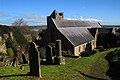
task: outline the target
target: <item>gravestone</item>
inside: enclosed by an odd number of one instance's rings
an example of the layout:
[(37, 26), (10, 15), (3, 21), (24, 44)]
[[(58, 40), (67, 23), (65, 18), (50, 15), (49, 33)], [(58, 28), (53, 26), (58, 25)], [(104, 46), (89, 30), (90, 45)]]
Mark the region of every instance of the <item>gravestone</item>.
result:
[(55, 44), (56, 53), (56, 57), (54, 59), (55, 64), (62, 65), (60, 64), (65, 64), (65, 59), (63, 59), (62, 54), (61, 44), (61, 40), (56, 40), (56, 46)]
[(18, 66), (18, 59), (19, 55), (18, 57), (19, 51), (16, 49), (15, 49), (12, 61), (12, 66), (14, 67)]
[(24, 64), (28, 63), (27, 62), (26, 56), (24, 52), (22, 52), (22, 63)]
[(6, 61), (5, 60), (5, 56), (0, 56), (1, 59), (0, 60), (2, 62)]
[(36, 44), (33, 42), (30, 43), (29, 52), (29, 57), (30, 67), (30, 71), (29, 75), (34, 76), (41, 77), (40, 63), (40, 55), (37, 48)]
[(47, 46), (46, 49), (46, 63), (48, 64), (52, 64), (53, 63), (52, 56), (52, 47), (51, 46)]

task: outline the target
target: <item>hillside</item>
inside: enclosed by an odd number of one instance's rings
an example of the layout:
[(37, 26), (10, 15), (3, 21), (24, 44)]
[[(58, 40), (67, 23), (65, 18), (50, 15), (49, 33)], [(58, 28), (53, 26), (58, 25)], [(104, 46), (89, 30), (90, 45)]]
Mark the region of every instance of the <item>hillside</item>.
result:
[(29, 26), (12, 26), (0, 25), (0, 37), (5, 38), (4, 34), (5, 35), (9, 36), (9, 33), (12, 32), (13, 36), (13, 37), (16, 41), (18, 45), (25, 46), (27, 45), (27, 42), (31, 41), (34, 36), (35, 38), (38, 34), (38, 32), (36, 31), (34, 31), (34, 27), (32, 28)]
[(100, 25), (104, 28), (120, 28), (120, 25)]
[(5, 25), (0, 25), (0, 35), (5, 34), (11, 31), (10, 27), (9, 27)]
[[(42, 65), (42, 79), (53, 80), (62, 80), (60, 79), (65, 80), (92, 80), (97, 79), (106, 80), (104, 79), (110, 80), (110, 79), (106, 74), (106, 73), (108, 70), (109, 69), (107, 59), (106, 61), (105, 57), (109, 52), (114, 51), (117, 49), (115, 48), (112, 49), (98, 53), (95, 54), (90, 56), (90, 57), (74, 58), (66, 58), (66, 64), (64, 65), (58, 66), (60, 65)], [(0, 79), (10, 79), (14, 80), (18, 79), (20, 80), (33, 79), (38, 80), (39, 78), (27, 76), (26, 75), (29, 71), (29, 67), (28, 65), (24, 65), (24, 70), (20, 69), (20, 66), (16, 68), (12, 67), (1, 67), (0, 70)]]

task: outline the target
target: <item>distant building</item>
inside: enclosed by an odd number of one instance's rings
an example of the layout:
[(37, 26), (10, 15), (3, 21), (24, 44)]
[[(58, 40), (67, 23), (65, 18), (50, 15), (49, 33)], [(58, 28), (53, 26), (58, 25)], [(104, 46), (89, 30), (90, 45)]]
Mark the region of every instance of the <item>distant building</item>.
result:
[(62, 45), (62, 51), (67, 51), (72, 53), (70, 54), (64, 54), (67, 55), (76, 56), (80, 56), (80, 53), (84, 51), (86, 51), (93, 50), (96, 46), (96, 42), (94, 38), (89, 31), (88, 28), (99, 28), (101, 27), (99, 23), (97, 22), (86, 21), (74, 20), (65, 20), (64, 17), (64, 13), (58, 13), (54, 10), (51, 15), (47, 17), (47, 29), (43, 38), (42, 39), (43, 42), (42, 43), (43, 47), (44, 45), (48, 45), (50, 43), (56, 43), (54, 42), (58, 39), (61, 39)]

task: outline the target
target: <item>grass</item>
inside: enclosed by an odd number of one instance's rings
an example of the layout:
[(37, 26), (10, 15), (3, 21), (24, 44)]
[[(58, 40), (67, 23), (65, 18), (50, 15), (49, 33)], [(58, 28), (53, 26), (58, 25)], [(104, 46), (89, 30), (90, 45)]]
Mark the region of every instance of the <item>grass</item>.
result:
[(28, 65), (24, 65), (24, 69), (22, 71), (19, 66), (15, 68), (11, 66), (3, 67), (0, 68), (0, 80), (7, 80), (5, 79), (12, 80), (38, 80), (42, 79), (49, 80), (90, 80), (91, 78), (85, 76), (80, 73), (81, 72), (85, 74), (86, 75), (98, 78), (100, 78), (109, 80), (109, 78), (110, 77), (106, 76), (106, 73), (109, 67), (108, 68), (108, 64), (106, 60), (105, 61), (105, 56), (106, 56), (108, 52), (113, 51), (117, 48), (114, 48), (107, 51), (105, 51), (98, 53), (97, 53), (89, 57), (75, 58), (66, 58), (66, 64), (64, 65), (58, 66), (60, 65), (43, 65), (41, 66), (42, 78), (39, 78), (27, 76), (24, 75), (27, 74), (29, 71), (29, 67)]

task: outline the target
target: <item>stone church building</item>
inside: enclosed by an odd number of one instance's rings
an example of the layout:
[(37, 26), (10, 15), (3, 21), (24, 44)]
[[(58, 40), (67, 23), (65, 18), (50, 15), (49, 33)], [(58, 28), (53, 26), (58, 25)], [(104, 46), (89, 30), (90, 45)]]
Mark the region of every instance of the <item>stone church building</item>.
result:
[(81, 52), (88, 51), (90, 51), (94, 49), (95, 47), (96, 49), (96, 43), (95, 39), (91, 34), (88, 29), (89, 28), (99, 28), (101, 27), (99, 23), (97, 22), (86, 21), (74, 20), (68, 20), (64, 19), (64, 13), (59, 13), (54, 10), (51, 15), (47, 17), (47, 30), (46, 30), (42, 39), (42, 44), (43, 46), (47, 45), (46, 46), (50, 43), (55, 43), (56, 40), (60, 39), (62, 44), (62, 51), (67, 53), (63, 53), (63, 55), (78, 56), (82, 55), (81, 54)]

